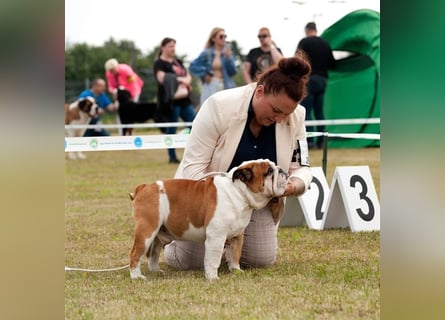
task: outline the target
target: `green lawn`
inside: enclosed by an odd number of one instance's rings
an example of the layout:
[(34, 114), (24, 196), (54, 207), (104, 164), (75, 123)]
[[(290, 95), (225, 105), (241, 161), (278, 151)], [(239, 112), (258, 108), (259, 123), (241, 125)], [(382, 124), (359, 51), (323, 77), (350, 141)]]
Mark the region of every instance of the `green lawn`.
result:
[[(66, 271), (65, 292), (65, 319), (74, 319), (379, 319), (380, 315), (380, 232), (365, 232), (353, 233), (348, 229), (315, 231), (299, 226), (279, 229), (279, 255), (276, 263), (272, 268), (246, 270), (242, 273), (231, 274), (225, 266), (221, 267), (219, 280), (211, 283), (204, 279), (203, 271), (178, 271), (170, 268), (161, 260), (162, 273), (149, 273), (145, 262), (141, 271), (148, 277), (146, 281), (131, 281), (128, 270), (94, 273), (75, 271)], [(93, 269), (114, 268), (128, 264), (128, 256), (133, 240), (133, 221), (128, 194), (139, 184), (173, 176), (176, 166), (168, 163), (167, 150), (149, 150), (145, 151), (88, 152), (88, 160), (66, 161), (65, 258), (66, 266)], [(327, 179), (329, 184), (336, 166), (369, 165), (378, 195), (380, 180), (380, 148), (364, 149), (330, 149), (328, 155)], [(310, 150), (312, 166), (321, 166), (322, 151)], [(182, 156), (182, 150), (178, 150), (178, 156)]]

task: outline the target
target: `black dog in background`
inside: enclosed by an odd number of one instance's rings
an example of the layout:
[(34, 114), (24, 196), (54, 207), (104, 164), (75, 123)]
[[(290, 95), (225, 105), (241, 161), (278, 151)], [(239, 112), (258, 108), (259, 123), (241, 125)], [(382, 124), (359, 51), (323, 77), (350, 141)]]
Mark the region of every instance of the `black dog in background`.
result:
[[(130, 98), (130, 94), (127, 90), (123, 89), (118, 89), (117, 95), (117, 99), (119, 103), (118, 113), (122, 124), (143, 123), (150, 119), (155, 119), (157, 106), (156, 102), (133, 102)], [(123, 128), (123, 135), (132, 135), (133, 128)]]

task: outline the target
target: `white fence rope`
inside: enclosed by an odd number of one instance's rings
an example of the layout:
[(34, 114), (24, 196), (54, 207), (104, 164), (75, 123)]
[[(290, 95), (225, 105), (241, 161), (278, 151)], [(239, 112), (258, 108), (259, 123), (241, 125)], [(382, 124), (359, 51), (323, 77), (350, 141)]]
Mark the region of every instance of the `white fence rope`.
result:
[[(97, 129), (104, 128), (102, 129), (125, 128), (149, 128), (172, 127), (188, 127), (192, 125), (192, 122), (177, 122), (173, 123), (167, 122), (169, 123), (153, 123), (131, 124), (107, 124), (85, 125), (65, 125), (65, 129)], [(305, 121), (305, 126), (328, 125), (343, 125), (366, 124), (380, 124), (380, 118), (358, 118), (356, 119), (343, 119), (321, 120), (309, 120)]]
[(307, 132), (307, 134), (306, 134), (308, 138), (326, 135), (329, 137), (337, 137), (346, 138), (359, 139), (380, 140), (380, 134), (364, 133), (339, 133), (319, 132)]
[(343, 125), (364, 124), (380, 124), (380, 118), (358, 118), (356, 119), (343, 119), (321, 120), (306, 120), (305, 123), (306, 126), (327, 125)]
[(150, 128), (173, 127), (187, 127), (192, 125), (192, 122), (168, 122), (164, 123), (153, 123), (131, 124), (107, 124), (85, 125), (65, 125), (65, 129), (103, 129), (126, 128)]

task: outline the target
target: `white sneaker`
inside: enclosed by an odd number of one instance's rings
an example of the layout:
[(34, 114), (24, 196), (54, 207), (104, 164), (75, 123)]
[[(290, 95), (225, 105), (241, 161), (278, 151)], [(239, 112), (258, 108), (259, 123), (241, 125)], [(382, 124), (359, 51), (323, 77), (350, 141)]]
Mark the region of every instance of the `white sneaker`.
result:
[(88, 157), (82, 152), (78, 152), (77, 155), (78, 159), (85, 159)]
[(68, 159), (72, 160), (76, 160), (77, 158), (76, 153), (74, 152), (68, 152)]

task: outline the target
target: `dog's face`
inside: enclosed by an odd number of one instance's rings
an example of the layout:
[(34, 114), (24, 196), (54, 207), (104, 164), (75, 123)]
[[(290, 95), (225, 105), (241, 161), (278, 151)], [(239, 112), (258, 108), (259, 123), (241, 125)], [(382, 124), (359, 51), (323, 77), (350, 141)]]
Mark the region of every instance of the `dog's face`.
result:
[(93, 117), (97, 115), (99, 108), (95, 101), (94, 97), (87, 97), (85, 98), (81, 98), (70, 104), (66, 103), (65, 106), (65, 124), (70, 124), (74, 121), (79, 121), (84, 122), (88, 121), (89, 117)]
[(77, 105), (80, 111), (84, 112), (90, 116), (91, 117), (92, 117), (96, 116), (98, 112), (98, 108), (99, 108), (95, 101), (96, 100), (92, 97), (85, 97), (87, 98), (80, 99), (77, 101)]
[(283, 195), (285, 191), (285, 187), (287, 183), (288, 174), (273, 162), (266, 159), (260, 159), (256, 160), (246, 161), (239, 166), (231, 169), (232, 179), (235, 184), (238, 181), (245, 185), (245, 193), (249, 193), (253, 196), (249, 199), (250, 205), (254, 208), (261, 208), (274, 197), (279, 197)]

